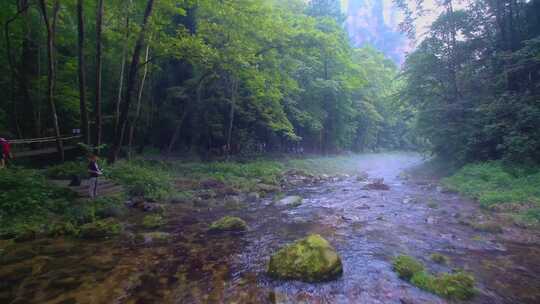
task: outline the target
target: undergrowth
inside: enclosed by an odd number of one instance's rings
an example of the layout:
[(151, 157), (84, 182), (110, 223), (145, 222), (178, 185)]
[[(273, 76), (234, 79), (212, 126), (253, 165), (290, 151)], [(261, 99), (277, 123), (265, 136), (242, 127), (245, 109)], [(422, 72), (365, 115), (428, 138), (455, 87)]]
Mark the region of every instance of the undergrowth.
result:
[(443, 180), (443, 185), (447, 188), (478, 200), (481, 206), (485, 208), (497, 210), (507, 210), (516, 214), (521, 219), (538, 224), (540, 221), (540, 171), (530, 168), (526, 168), (514, 166), (506, 166), (499, 162), (487, 162), (482, 163), (466, 165), (453, 175)]

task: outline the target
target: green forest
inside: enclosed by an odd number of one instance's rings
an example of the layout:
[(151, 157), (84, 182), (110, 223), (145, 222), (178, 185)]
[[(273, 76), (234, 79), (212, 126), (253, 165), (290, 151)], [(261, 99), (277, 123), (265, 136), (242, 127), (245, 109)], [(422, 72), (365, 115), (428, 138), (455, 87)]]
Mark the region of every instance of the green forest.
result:
[[(540, 24), (540, 0), (41, 0), (4, 0), (0, 5), (0, 66), (5, 67), (0, 75), (0, 266), (0, 303), (423, 303), (536, 303), (540, 302)], [(387, 51), (397, 40), (400, 60)]]

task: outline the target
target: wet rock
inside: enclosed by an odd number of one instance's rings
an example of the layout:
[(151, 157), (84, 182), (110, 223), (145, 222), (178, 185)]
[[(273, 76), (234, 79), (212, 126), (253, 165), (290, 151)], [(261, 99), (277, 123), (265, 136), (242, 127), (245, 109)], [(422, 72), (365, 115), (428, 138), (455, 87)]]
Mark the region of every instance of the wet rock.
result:
[(148, 215), (143, 218), (143, 222), (142, 223), (144, 227), (150, 229), (159, 227), (165, 224), (166, 222), (161, 215)]
[(164, 209), (163, 205), (147, 201), (141, 196), (137, 196), (125, 202), (125, 206), (128, 207), (138, 209), (145, 212), (162, 212), (165, 210)]
[(261, 184), (257, 184), (257, 186), (256, 186), (259, 191), (260, 192), (268, 194), (269, 193), (273, 193), (281, 191), (281, 187), (275, 185), (271, 185), (262, 183)]
[(323, 238), (319, 234), (311, 235), (292, 244), (285, 246), (272, 256), (268, 265), (268, 274), (274, 278), (285, 279), (291, 279), (309, 282), (316, 282), (330, 280), (339, 277), (342, 273), (342, 264), (341, 259), (333, 247)]
[(247, 199), (250, 201), (256, 201), (260, 199), (260, 197), (259, 193), (255, 192), (250, 192), (249, 194), (248, 192)]
[(278, 205), (286, 206), (291, 207), (297, 207), (301, 205), (303, 200), (302, 197), (298, 196), (288, 196), (278, 201)]
[(245, 221), (237, 217), (227, 216), (224, 217), (214, 222), (210, 225), (209, 230), (211, 232), (234, 231), (244, 231), (248, 229), (248, 227)]
[(108, 219), (100, 220), (90, 223), (85, 224), (80, 227), (80, 237), (88, 239), (101, 238), (113, 236), (117, 235), (121, 232), (122, 228), (121, 224), (114, 219), (110, 218)]
[(170, 241), (172, 237), (173, 236), (169, 233), (163, 232), (152, 232), (148, 233), (143, 233), (137, 236), (137, 240), (144, 242), (146, 244), (151, 244), (166, 243)]
[(370, 183), (366, 185), (361, 189), (366, 190), (381, 190), (385, 191), (390, 190), (390, 187), (388, 185), (384, 184), (384, 179), (380, 178), (382, 179), (375, 179)]
[(225, 187), (225, 183), (222, 182), (215, 179), (206, 179), (208, 180), (204, 180), (199, 183), (200, 187), (204, 189), (214, 189), (223, 188)]

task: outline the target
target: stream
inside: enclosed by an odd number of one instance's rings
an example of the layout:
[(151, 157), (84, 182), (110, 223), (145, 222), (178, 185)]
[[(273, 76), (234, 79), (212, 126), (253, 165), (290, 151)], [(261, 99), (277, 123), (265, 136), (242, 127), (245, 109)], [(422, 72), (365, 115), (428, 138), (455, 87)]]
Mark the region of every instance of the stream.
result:
[[(66, 239), (42, 239), (18, 244), (10, 249), (11, 262), (0, 265), (0, 303), (292, 303), (448, 303), (445, 299), (421, 290), (398, 278), (392, 269), (392, 258), (402, 253), (421, 259), (431, 273), (447, 272), (459, 267), (475, 275), (478, 293), (469, 303), (540, 303), (540, 245), (538, 233), (512, 226), (506, 227), (501, 234), (477, 231), (461, 222), (464, 217), (490, 217), (473, 202), (451, 193), (443, 193), (431, 179), (408, 177), (404, 172), (424, 163), (422, 157), (412, 153), (380, 153), (357, 156), (357, 173), (328, 179), (322, 183), (302, 185), (289, 190), (287, 195), (298, 195), (304, 198), (303, 204), (295, 209), (276, 205), (271, 198), (233, 204), (172, 205), (167, 211), (167, 224), (158, 230), (171, 234), (171, 241), (138, 243), (127, 237), (102, 241), (81, 241)], [(264, 273), (270, 255), (282, 246), (312, 233), (319, 233), (332, 244), (341, 256), (344, 269), (342, 277), (334, 281), (315, 284), (271, 279)], [(244, 233), (208, 234), (208, 224), (225, 215), (241, 216), (251, 228)], [(383, 178), (390, 190), (364, 190), (356, 175), (363, 172), (371, 178)], [(438, 265), (428, 258), (433, 253), (442, 253), (450, 258), (449, 265)], [(138, 227), (128, 225), (127, 230), (136, 231)]]

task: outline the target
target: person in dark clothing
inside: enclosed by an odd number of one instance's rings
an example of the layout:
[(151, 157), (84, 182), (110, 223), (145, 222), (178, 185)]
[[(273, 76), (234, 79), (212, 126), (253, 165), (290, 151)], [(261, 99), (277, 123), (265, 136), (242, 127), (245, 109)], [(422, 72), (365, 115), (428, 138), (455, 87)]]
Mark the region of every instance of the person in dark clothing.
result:
[(88, 171), (90, 183), (89, 184), (89, 195), (91, 199), (93, 199), (97, 196), (98, 192), (98, 177), (102, 175), (103, 174), (98, 165), (97, 160), (98, 162), (98, 158), (96, 155), (92, 154), (89, 158)]

